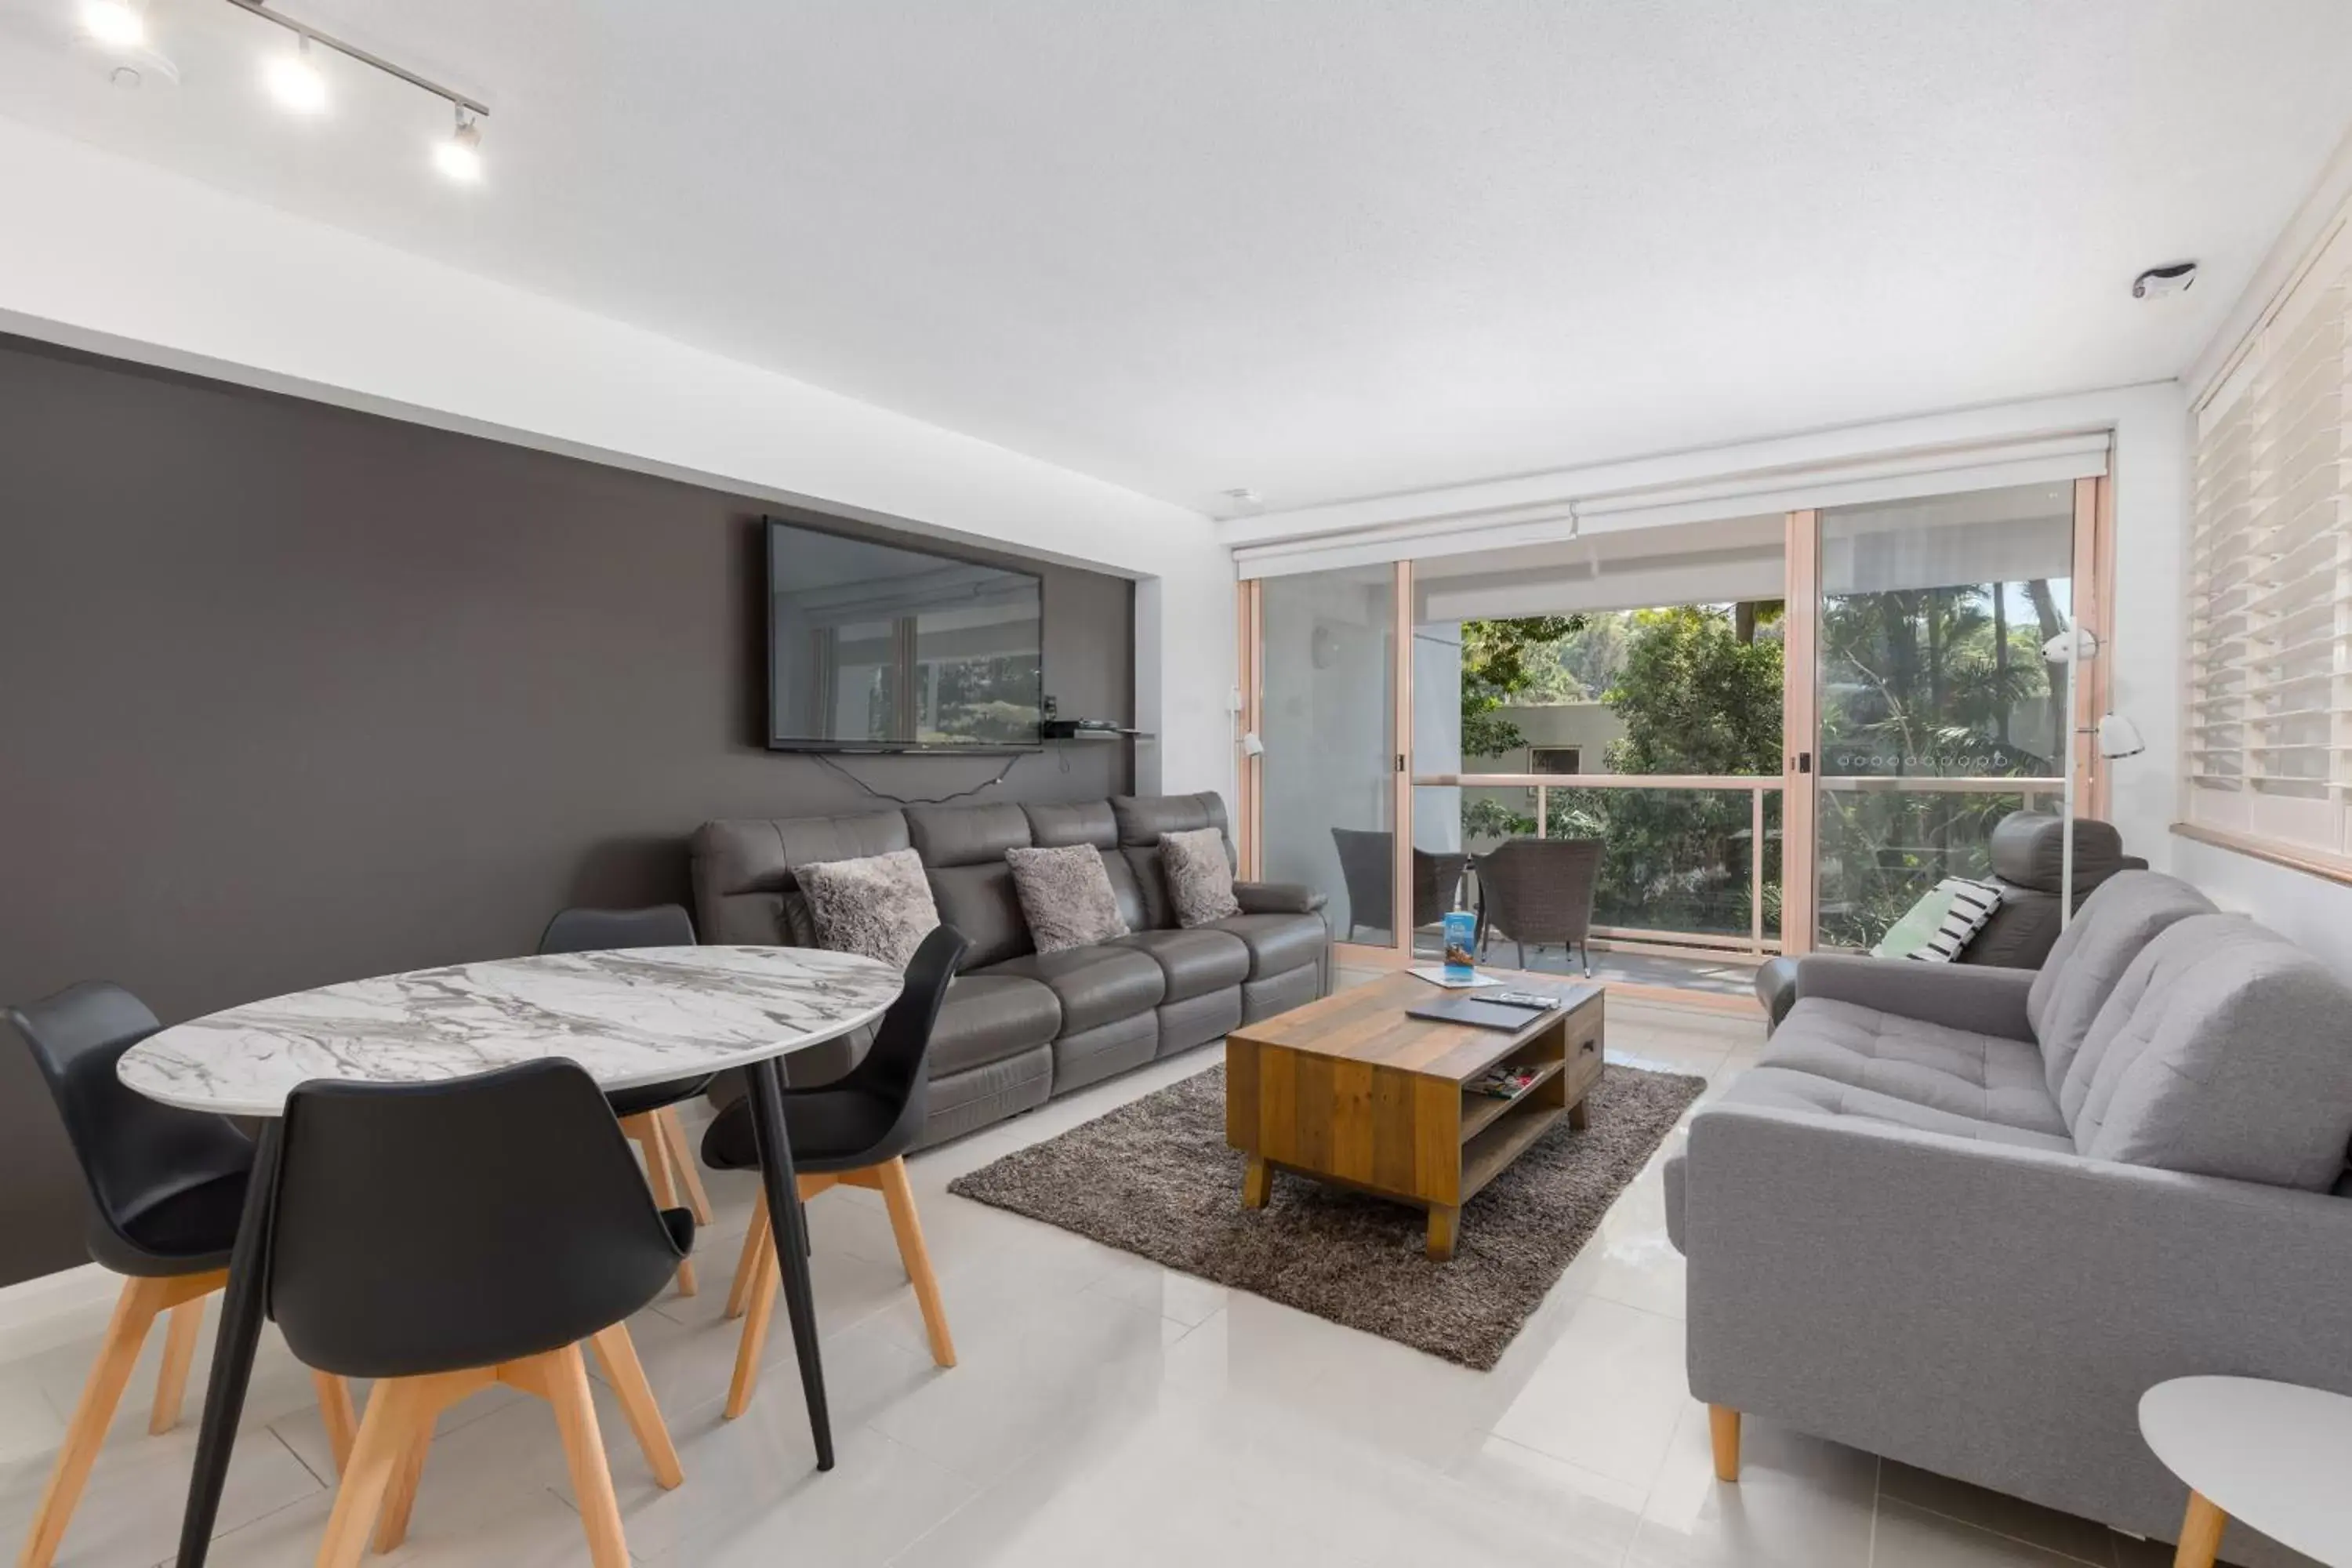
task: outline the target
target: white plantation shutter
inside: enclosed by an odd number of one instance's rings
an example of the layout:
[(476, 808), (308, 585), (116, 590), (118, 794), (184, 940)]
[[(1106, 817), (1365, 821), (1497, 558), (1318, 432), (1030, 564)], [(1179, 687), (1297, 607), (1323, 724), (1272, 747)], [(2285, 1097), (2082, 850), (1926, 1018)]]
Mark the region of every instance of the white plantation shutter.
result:
[(2252, 340), (2236, 369), (2199, 418), (2190, 544), (2184, 811), (2190, 825), (2326, 858), (2352, 855), (2347, 805), (2352, 799), (2352, 438), (2347, 429), (2352, 387), (2352, 230), (2332, 240)]

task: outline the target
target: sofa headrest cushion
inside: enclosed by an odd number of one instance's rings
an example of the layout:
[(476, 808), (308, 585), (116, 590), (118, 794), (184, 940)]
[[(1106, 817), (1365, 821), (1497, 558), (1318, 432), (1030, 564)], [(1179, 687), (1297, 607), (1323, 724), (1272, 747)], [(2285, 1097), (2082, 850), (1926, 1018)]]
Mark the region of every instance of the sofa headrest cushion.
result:
[(814, 939), (793, 868), (808, 863), (865, 858), (911, 847), (906, 820), (898, 810), (834, 816), (709, 821), (694, 834), (691, 849), (696, 922), (704, 941), (716, 944), (812, 944)]
[(1028, 817), (1020, 805), (1007, 803), (966, 806), (910, 806), (906, 813), (912, 842), (926, 867), (933, 868), (1001, 862), (1006, 849), (1033, 844)]
[(692, 846), (698, 879), (707, 877), (706, 891), (718, 896), (782, 889), (796, 885), (790, 870), (798, 864), (866, 858), (911, 847), (906, 817), (896, 809), (874, 813), (793, 818), (709, 821), (697, 830)]
[(1150, 796), (1112, 796), (1109, 802), (1117, 822), (1119, 844), (1128, 847), (1156, 847), (1162, 834), (1213, 826), (1229, 835), (1224, 802), (1214, 791), (1191, 795)]
[[(2063, 889), (2063, 818), (2058, 816), (2021, 811), (2010, 814), (1996, 826), (1989, 844), (1990, 867), (1996, 877), (2027, 889), (2055, 894)], [(2074, 829), (2075, 884), (2079, 889), (2098, 884), (2116, 872), (2123, 861), (2122, 841), (2116, 827), (2105, 822), (2077, 817)]]
[(2193, 887), (2172, 877), (2150, 871), (2121, 871), (2091, 896), (2053, 945), (2027, 995), (2027, 1016), (2042, 1053), (2049, 1090), (2064, 1104), (2064, 1088), (2086, 1034), (2125, 972), (2154, 937), (2181, 919), (2215, 912), (2213, 904)]
[(1108, 799), (1079, 803), (1024, 805), (1036, 847), (1059, 847), (1084, 844), (1104, 851), (1118, 847), (1117, 820)]
[(2117, 984), (2084, 1045), (2062, 1101), (2079, 1150), (2086, 1155), (2189, 1173), (2321, 1191), (2342, 1176), (2352, 1139), (2352, 990), (2294, 944), (2242, 916), (2216, 913), (2180, 920), (2147, 942)]

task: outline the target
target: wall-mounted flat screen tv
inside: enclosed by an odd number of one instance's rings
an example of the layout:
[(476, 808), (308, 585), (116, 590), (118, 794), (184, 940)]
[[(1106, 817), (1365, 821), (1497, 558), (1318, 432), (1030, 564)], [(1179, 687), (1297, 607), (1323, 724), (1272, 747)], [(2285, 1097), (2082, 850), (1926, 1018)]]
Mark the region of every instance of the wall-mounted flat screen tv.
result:
[(1042, 591), (1038, 575), (769, 518), (767, 528), (769, 745), (774, 749), (828, 751), (1001, 751), (1038, 747), (1042, 717)]

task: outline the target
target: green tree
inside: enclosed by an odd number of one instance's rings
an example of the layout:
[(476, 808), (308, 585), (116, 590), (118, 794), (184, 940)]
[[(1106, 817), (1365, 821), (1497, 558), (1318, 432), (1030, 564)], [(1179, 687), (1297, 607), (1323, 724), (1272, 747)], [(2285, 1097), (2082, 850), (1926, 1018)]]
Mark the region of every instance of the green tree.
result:
[[(1614, 773), (1778, 776), (1781, 766), (1782, 643), (1756, 636), (1756, 618), (1727, 605), (1686, 605), (1634, 612), (1630, 616), (1618, 674), (1601, 699), (1625, 724), (1627, 733), (1608, 749), (1607, 766)], [(1600, 837), (1608, 847), (1595, 917), (1603, 923), (1681, 931), (1738, 932), (1748, 926), (1753, 826), (1750, 797), (1746, 791), (1559, 791), (1551, 795), (1549, 833)], [(1778, 847), (1767, 844), (1767, 876), (1774, 875)]]
[(1523, 732), (1496, 711), (1535, 685), (1538, 678), (1538, 653), (1585, 626), (1584, 616), (1466, 620), (1461, 624), (1461, 753), (1465, 756), (1493, 756), (1525, 744)]
[(1776, 641), (1740, 641), (1731, 615), (1716, 606), (1680, 606), (1636, 613), (1623, 670), (1601, 700), (1626, 725), (1627, 734), (1609, 747), (1610, 770), (1628, 773), (1779, 773), (1781, 764), (1782, 648)]

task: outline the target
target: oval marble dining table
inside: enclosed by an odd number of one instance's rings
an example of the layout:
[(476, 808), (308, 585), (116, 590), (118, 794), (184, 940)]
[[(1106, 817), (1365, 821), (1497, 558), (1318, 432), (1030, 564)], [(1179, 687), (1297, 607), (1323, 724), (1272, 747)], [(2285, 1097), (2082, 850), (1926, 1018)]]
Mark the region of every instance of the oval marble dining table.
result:
[(834, 1467), (802, 1213), (785, 1131), (780, 1058), (875, 1022), (900, 992), (900, 973), (858, 955), (782, 947), (674, 947), (569, 953), (460, 964), (350, 982), (238, 1006), (161, 1031), (123, 1054), (117, 1071), (126, 1087), (158, 1101), (191, 1110), (262, 1120), (255, 1166), (231, 1261), (177, 1561), (181, 1568), (205, 1563), (265, 1313), (261, 1258), (277, 1167), (278, 1119), (297, 1086), (320, 1079), (401, 1084), (450, 1079), (552, 1056), (577, 1060), (607, 1091), (745, 1068), (768, 1205), (820, 1470)]

